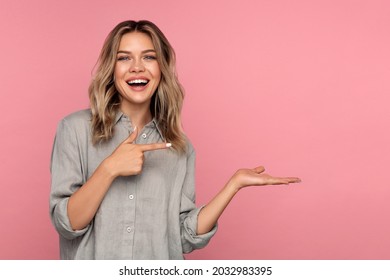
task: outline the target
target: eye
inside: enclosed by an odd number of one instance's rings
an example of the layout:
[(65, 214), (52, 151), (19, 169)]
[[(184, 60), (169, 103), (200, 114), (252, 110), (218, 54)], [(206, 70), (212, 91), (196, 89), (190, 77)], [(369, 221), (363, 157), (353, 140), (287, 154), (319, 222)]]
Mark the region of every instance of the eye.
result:
[(143, 58), (146, 60), (156, 60), (156, 56), (150, 55), (148, 55)]
[(119, 61), (126, 61), (130, 59), (128, 56), (120, 56), (116, 59)]

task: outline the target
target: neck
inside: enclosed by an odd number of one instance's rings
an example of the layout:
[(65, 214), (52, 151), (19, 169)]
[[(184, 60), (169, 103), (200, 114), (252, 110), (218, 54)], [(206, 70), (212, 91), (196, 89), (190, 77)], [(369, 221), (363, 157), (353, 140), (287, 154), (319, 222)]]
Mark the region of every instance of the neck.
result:
[(137, 127), (138, 131), (141, 131), (143, 127), (147, 124), (152, 120), (152, 115), (149, 106), (138, 107), (132, 108), (128, 108), (128, 106), (123, 106), (123, 102), (120, 107), (121, 111), (130, 118), (132, 125)]

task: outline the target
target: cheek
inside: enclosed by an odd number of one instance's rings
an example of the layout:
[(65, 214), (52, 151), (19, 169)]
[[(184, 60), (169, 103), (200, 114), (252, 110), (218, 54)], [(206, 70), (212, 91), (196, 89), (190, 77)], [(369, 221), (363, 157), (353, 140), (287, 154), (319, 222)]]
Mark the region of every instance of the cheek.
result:
[(116, 80), (114, 84), (116, 89), (119, 94), (120, 97), (123, 97), (125, 94), (125, 90), (121, 84), (119, 84)]
[(157, 61), (153, 61), (155, 62), (151, 64), (149, 70), (153, 76), (154, 78), (159, 80), (161, 76), (161, 72), (159, 64)]
[(114, 69), (114, 73), (113, 73), (115, 80), (119, 79), (123, 74), (124, 70), (123, 71), (123, 67), (121, 67), (117, 65), (116, 65)]
[(161, 79), (161, 73), (159, 72), (156, 77), (157, 77), (158, 85), (160, 83)]
[(156, 78), (157, 81), (158, 79), (158, 84), (160, 82), (161, 78), (161, 71), (159, 67), (158, 66), (154, 69), (154, 73), (153, 73), (155, 78)]
[(121, 69), (119, 67), (115, 67), (113, 75), (114, 83), (115, 86), (118, 92), (122, 95), (123, 95), (123, 84), (121, 83), (123, 74), (122, 73)]

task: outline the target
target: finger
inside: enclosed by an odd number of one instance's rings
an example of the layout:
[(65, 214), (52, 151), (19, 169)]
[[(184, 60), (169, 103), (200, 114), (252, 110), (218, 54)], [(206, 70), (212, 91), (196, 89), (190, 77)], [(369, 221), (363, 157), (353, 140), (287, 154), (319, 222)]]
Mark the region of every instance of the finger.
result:
[(259, 166), (259, 167), (254, 168), (253, 171), (259, 174), (265, 171), (265, 168), (263, 166)]
[(138, 145), (141, 149), (143, 152), (157, 150), (162, 149), (166, 149), (171, 147), (173, 145), (170, 143), (155, 143), (153, 144), (146, 144)]
[(137, 126), (136, 128), (135, 126), (133, 131), (129, 136), (124, 142), (125, 143), (129, 143), (129, 144), (133, 143), (136, 139), (138, 135), (138, 133)]
[(301, 181), (301, 179), (297, 177), (285, 177), (284, 179), (290, 183), (300, 183)]
[(283, 184), (296, 183), (302, 182), (301, 181), (301, 179), (296, 177), (275, 177), (273, 178), (277, 180), (276, 181), (282, 182)]

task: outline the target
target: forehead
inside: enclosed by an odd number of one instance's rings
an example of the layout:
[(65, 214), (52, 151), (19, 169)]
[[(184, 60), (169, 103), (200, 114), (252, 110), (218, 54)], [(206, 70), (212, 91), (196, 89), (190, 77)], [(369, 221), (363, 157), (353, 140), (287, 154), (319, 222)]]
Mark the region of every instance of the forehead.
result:
[(123, 35), (120, 41), (119, 48), (119, 50), (134, 51), (150, 49), (154, 49), (154, 46), (151, 39), (147, 34), (139, 32), (130, 32), (132, 33), (127, 33)]

